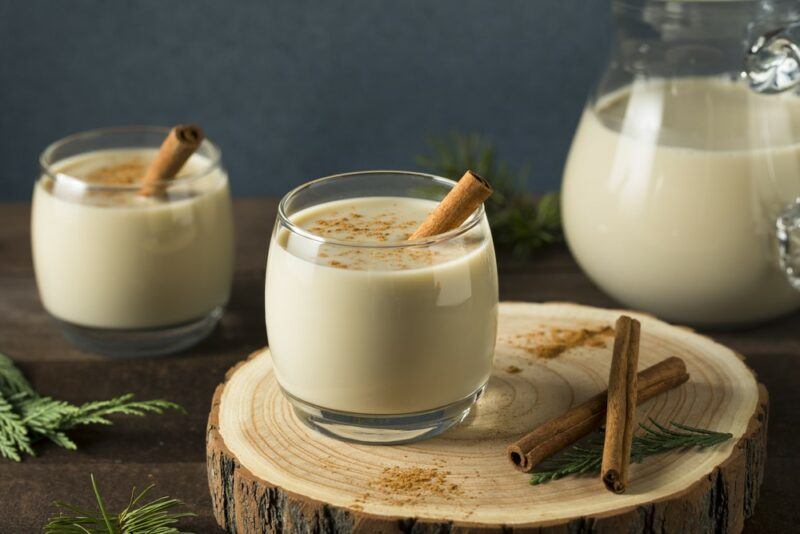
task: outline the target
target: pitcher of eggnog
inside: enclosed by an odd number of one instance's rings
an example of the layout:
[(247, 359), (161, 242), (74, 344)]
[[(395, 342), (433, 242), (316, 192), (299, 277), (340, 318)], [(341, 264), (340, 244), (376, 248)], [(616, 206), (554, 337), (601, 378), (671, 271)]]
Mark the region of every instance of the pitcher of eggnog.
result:
[(577, 261), (597, 285), (626, 306), (648, 311), (668, 320), (708, 327), (733, 327), (767, 320), (800, 309), (800, 3), (796, 0), (612, 0), (616, 28), (612, 55), (582, 114), (564, 172), (562, 204), (566, 239)]

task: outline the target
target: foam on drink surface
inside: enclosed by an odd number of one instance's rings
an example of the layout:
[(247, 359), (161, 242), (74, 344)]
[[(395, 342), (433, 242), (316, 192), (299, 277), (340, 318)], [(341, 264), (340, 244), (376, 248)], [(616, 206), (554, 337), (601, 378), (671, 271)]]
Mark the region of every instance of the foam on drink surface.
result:
[[(82, 201), (101, 206), (139, 206), (156, 205), (160, 203), (159, 199), (138, 194), (136, 187), (140, 184), (148, 166), (157, 153), (156, 149), (146, 148), (123, 148), (92, 151), (70, 157), (58, 162), (52, 166), (53, 173), (65, 179), (60, 183), (44, 182), (43, 186), (51, 193), (57, 186), (67, 199), (74, 195), (80, 195)], [(180, 178), (201, 172), (208, 166), (208, 160), (194, 153), (175, 177)], [(188, 187), (178, 191), (170, 191), (169, 196), (171, 200), (196, 196)]]
[(291, 253), (318, 264), (336, 268), (360, 270), (397, 270), (412, 269), (441, 263), (458, 257), (477, 247), (481, 241), (480, 236), (467, 232), (458, 237), (428, 246), (402, 246), (437, 205), (437, 201), (399, 197), (365, 197), (329, 202), (301, 211), (291, 218), (294, 224), (315, 235), (323, 238), (353, 244), (351, 246), (313, 241), (301, 237), (288, 235), (279, 240)]

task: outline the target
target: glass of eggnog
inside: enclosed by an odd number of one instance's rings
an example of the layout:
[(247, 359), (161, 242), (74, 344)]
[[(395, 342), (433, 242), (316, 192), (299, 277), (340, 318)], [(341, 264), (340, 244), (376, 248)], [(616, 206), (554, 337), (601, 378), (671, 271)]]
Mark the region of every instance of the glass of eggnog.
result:
[(268, 255), (266, 282), (266, 323), (275, 375), (285, 395), (303, 421), (326, 434), (352, 441), (387, 444), (413, 441), (436, 435), (462, 420), (482, 392), (490, 376), (497, 324), (498, 292), (496, 263), (490, 231), (482, 205), (456, 229), (429, 237), (408, 239), (456, 182), (431, 175), (396, 171), (368, 171), (337, 175), (315, 180), (292, 191), (281, 200)]
[(40, 156), (41, 174), (34, 187), (32, 214), (32, 246), (36, 279), (42, 303), (69, 339), (83, 349), (118, 356), (146, 356), (175, 352), (197, 343), (213, 330), (228, 299), (232, 280), (233, 250), (233, 226), (227, 174), (221, 163), (221, 152), (211, 141), (203, 140), (175, 177), (161, 186), (158, 195), (141, 195), (141, 178), (170, 129), (158, 127), (125, 127), (90, 131), (69, 136), (50, 145)]

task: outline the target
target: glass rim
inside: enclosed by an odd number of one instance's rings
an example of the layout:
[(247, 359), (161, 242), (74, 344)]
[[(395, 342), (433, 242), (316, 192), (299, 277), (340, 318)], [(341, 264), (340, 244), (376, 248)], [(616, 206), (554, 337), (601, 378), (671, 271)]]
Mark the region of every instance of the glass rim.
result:
[[(612, 5), (616, 8), (637, 13), (643, 11), (649, 7), (656, 7), (663, 8), (669, 5), (676, 4), (680, 4), (688, 6), (692, 6), (704, 9), (714, 6), (723, 8), (733, 6), (755, 6), (760, 4), (762, 0), (612, 0)], [(777, 4), (788, 4), (796, 0), (771, 0)], [(671, 14), (677, 17), (682, 16), (682, 13), (678, 11)]]
[[(123, 191), (137, 191), (141, 188), (141, 184), (117, 184), (95, 183), (64, 173), (54, 172), (53, 167), (61, 160), (53, 161), (53, 153), (60, 148), (70, 143), (117, 134), (132, 133), (161, 133), (165, 138), (172, 127), (153, 125), (127, 125), (123, 126), (104, 127), (77, 132), (61, 138), (49, 144), (39, 155), (40, 173), (56, 181), (62, 180), (81, 184), (82, 188), (94, 190)], [(216, 143), (205, 137), (200, 146), (209, 146), (211, 154), (208, 158), (208, 163), (199, 171), (172, 179), (164, 183), (165, 189), (170, 189), (177, 186), (192, 182), (208, 175), (219, 168), (221, 164), (221, 151)], [(154, 148), (152, 147), (122, 146), (118, 149), (131, 148)]]
[[(761, 3), (762, 0), (613, 0), (613, 3), (621, 5), (625, 5), (633, 7), (643, 7), (649, 4), (666, 4), (670, 3), (675, 4), (748, 4), (756, 4)], [(788, 3), (793, 0), (772, 0), (778, 3)]]
[(293, 223), (286, 213), (286, 206), (288, 202), (312, 187), (329, 182), (352, 177), (386, 174), (422, 178), (438, 184), (445, 185), (451, 190), (457, 182), (453, 180), (432, 174), (412, 171), (396, 170), (366, 170), (341, 173), (326, 176), (309, 181), (289, 191), (280, 201), (278, 207), (278, 221), (291, 232), (297, 235), (320, 243), (353, 248), (390, 249), (406, 248), (427, 246), (446, 242), (464, 234), (475, 227), (483, 220), (485, 213), (483, 203), (458, 227), (443, 233), (432, 236), (399, 242), (383, 243), (352, 241), (326, 237), (306, 230)]

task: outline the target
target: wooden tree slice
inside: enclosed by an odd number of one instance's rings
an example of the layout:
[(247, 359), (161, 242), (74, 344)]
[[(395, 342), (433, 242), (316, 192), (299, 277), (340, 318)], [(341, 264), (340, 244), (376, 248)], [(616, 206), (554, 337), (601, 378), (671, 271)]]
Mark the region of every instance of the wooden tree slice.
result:
[[(685, 328), (675, 327), (650, 317), (632, 314), (642, 321), (640, 369), (673, 355), (683, 358), (692, 377), (689, 382), (640, 406), (638, 416), (731, 432), (735, 439), (709, 450), (674, 452), (651, 457), (631, 468), (628, 491), (621, 496), (606, 491), (598, 477), (570, 477), (536, 486), (529, 485), (530, 475), (515, 471), (505, 456), (505, 446), (521, 434), (607, 387), (612, 338), (600, 330), (613, 324), (620, 312), (568, 304), (503, 303), (500, 307), (500, 327), (493, 374), (486, 392), (465, 422), (436, 438), (410, 445), (372, 446), (345, 443), (319, 434), (300, 423), (276, 384), (268, 350), (260, 351), (232, 369), (215, 393), (207, 429), (208, 478), (217, 522), (231, 532), (567, 532), (739, 532), (756, 503), (765, 461), (768, 393), (734, 352)], [(553, 341), (557, 329), (573, 332), (584, 328), (591, 330), (559, 344)], [(397, 480), (421, 478), (407, 487)]]

